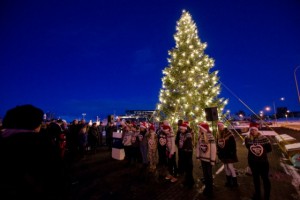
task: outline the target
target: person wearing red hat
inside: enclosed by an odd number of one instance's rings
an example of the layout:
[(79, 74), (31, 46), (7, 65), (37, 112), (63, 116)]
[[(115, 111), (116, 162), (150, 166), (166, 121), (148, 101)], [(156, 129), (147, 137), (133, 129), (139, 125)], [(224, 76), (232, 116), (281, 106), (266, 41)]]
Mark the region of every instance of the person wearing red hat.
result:
[(157, 147), (158, 143), (158, 139), (156, 134), (154, 125), (151, 124), (149, 127), (149, 133), (147, 134), (148, 152), (149, 168), (149, 172), (155, 172), (156, 168), (156, 166), (158, 163), (158, 149)]
[(129, 122), (127, 122), (123, 127), (122, 142), (124, 147), (125, 155), (125, 160), (127, 161), (126, 166), (128, 167), (132, 164), (133, 154), (132, 138), (134, 137), (134, 132), (132, 128), (133, 127), (131, 123)]
[(148, 168), (147, 167), (149, 162), (148, 161), (148, 156), (147, 158), (148, 150), (147, 137), (146, 137), (148, 133), (147, 129), (147, 125), (146, 122), (141, 122), (138, 136), (140, 142), (140, 146), (139, 146), (142, 159), (142, 163), (143, 163), (142, 169)]
[(176, 178), (178, 171), (176, 161), (176, 149), (175, 140), (175, 136), (172, 129), (169, 125), (163, 124), (162, 127), (162, 131), (166, 134), (167, 138), (166, 142), (166, 150), (168, 169), (168, 174), (165, 178), (166, 180), (170, 180), (172, 182), (177, 182), (177, 178)]
[(183, 152), (181, 148), (179, 146), (179, 142), (181, 133), (180, 129), (181, 125), (185, 122), (181, 119), (180, 118), (177, 122), (177, 131), (175, 141), (176, 147), (177, 145), (178, 153), (178, 159), (177, 163), (178, 169), (178, 175), (182, 175), (183, 173), (183, 164), (185, 163), (183, 163), (181, 158), (183, 157)]
[(160, 121), (159, 126), (156, 132), (158, 139), (158, 150), (159, 158), (158, 169), (158, 173), (159, 177), (165, 177), (166, 175), (167, 164), (166, 149), (167, 137), (165, 132), (163, 131), (162, 130), (163, 122), (161, 122)]
[(233, 164), (234, 163), (238, 162), (238, 160), (236, 152), (236, 142), (234, 136), (230, 130), (228, 130), (222, 122), (218, 122), (217, 126), (218, 128), (217, 149), (217, 154), (219, 159), (221, 160), (224, 165), (225, 172), (226, 176), (226, 181), (225, 186), (228, 187), (236, 187), (238, 186), (236, 172), (234, 167)]
[(195, 182), (194, 183), (193, 172), (193, 152), (192, 135), (191, 130), (188, 126), (188, 122), (183, 122), (179, 127), (180, 134), (179, 137), (178, 152), (182, 153), (178, 155), (180, 159), (181, 160), (183, 173), (185, 174), (184, 180), (182, 184), (188, 187), (188, 188), (192, 188)]
[(248, 150), (248, 163), (252, 173), (255, 192), (253, 196), (253, 199), (261, 199), (260, 178), (262, 178), (264, 191), (264, 198), (265, 200), (269, 200), (270, 198), (271, 185), (269, 177), (269, 165), (268, 158), (267, 154), (272, 151), (272, 147), (269, 139), (265, 136), (260, 133), (256, 124), (252, 123), (250, 123), (250, 133), (249, 135), (245, 137), (245, 145)]
[(199, 137), (196, 150), (196, 158), (200, 160), (203, 172), (205, 188), (203, 192), (203, 195), (210, 197), (213, 195), (213, 181), (212, 170), (212, 166), (214, 166), (216, 162), (216, 144), (215, 139), (209, 128), (209, 124), (205, 123), (202, 122), (198, 124), (200, 136)]

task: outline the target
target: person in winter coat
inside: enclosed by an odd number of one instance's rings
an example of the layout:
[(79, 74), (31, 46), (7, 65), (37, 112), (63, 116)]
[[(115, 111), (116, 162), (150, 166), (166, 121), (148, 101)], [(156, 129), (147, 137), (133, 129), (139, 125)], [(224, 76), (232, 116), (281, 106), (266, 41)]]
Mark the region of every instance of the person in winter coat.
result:
[(85, 158), (87, 152), (88, 142), (88, 124), (81, 124), (81, 129), (80, 127), (78, 138), (79, 136), (79, 153), (81, 158)]
[(253, 198), (254, 199), (261, 199), (260, 180), (262, 177), (264, 192), (264, 198), (265, 200), (269, 200), (270, 198), (271, 185), (269, 177), (269, 165), (268, 158), (267, 154), (272, 151), (272, 147), (269, 139), (265, 136), (260, 133), (258, 129), (255, 125), (251, 123), (250, 126), (250, 135), (245, 137), (245, 145), (248, 150), (248, 163), (250, 168), (252, 172), (254, 186), (255, 192)]
[(186, 122), (184, 123), (183, 123), (179, 126), (180, 136), (179, 134), (178, 151), (180, 149), (182, 153), (181, 155), (182, 165), (182, 169), (185, 176), (184, 178), (183, 185), (189, 187), (187, 188), (192, 188), (195, 182), (193, 176), (193, 151), (192, 136), (191, 129), (188, 128), (188, 123)]
[(160, 121), (159, 126), (156, 132), (158, 139), (158, 147), (159, 161), (158, 166), (159, 176), (165, 177), (165, 174), (167, 166), (166, 146), (167, 140), (167, 136), (166, 134), (162, 129), (163, 122), (161, 122)]
[(52, 138), (46, 132), (42, 133), (40, 130), (44, 113), (41, 109), (31, 105), (21, 105), (7, 111), (3, 119), (3, 129), (0, 134), (0, 158), (1, 162), (0, 167), (0, 199), (33, 199), (31, 200), (46, 199), (50, 200), (59, 199), (67, 199), (68, 183), (68, 178), (66, 175), (65, 167), (60, 155), (52, 141)]
[(138, 138), (139, 138), (140, 146), (139, 146), (142, 159), (143, 166), (141, 167), (146, 168), (147, 168), (149, 162), (148, 161), (148, 150), (147, 137), (146, 137), (148, 133), (147, 128), (147, 123), (145, 122), (141, 122), (140, 124), (140, 128)]
[(149, 168), (149, 172), (154, 172), (158, 163), (158, 151), (157, 147), (158, 143), (158, 138), (156, 134), (154, 125), (150, 125), (149, 128), (149, 134), (147, 136), (148, 148), (148, 152)]
[(205, 188), (202, 194), (209, 197), (213, 195), (213, 183), (212, 166), (214, 166), (216, 162), (216, 152), (217, 154), (215, 139), (209, 128), (209, 124), (205, 123), (202, 122), (198, 124), (200, 136), (199, 137), (196, 150), (196, 158), (200, 160), (203, 172)]
[(170, 180), (173, 184), (173, 182), (177, 182), (177, 178), (176, 178), (178, 171), (177, 165), (176, 162), (176, 149), (175, 140), (175, 136), (172, 129), (168, 124), (164, 124), (162, 127), (162, 132), (163, 130), (167, 137), (166, 149), (166, 153), (168, 166), (168, 174), (165, 178), (166, 180)]
[(98, 131), (97, 124), (95, 121), (89, 129), (88, 132), (88, 145), (90, 146), (91, 150), (92, 153), (96, 153), (96, 151), (98, 140)]
[(132, 153), (133, 155), (132, 149), (133, 151), (132, 144), (132, 137), (134, 137), (134, 133), (135, 134), (132, 128), (134, 126), (129, 122), (125, 122), (127, 123), (122, 123), (123, 129), (122, 141), (124, 148), (125, 154), (125, 158), (127, 162), (126, 165), (128, 168), (132, 163)]
[(218, 122), (217, 126), (218, 126), (217, 150), (217, 154), (219, 159), (221, 160), (224, 165), (225, 172), (226, 176), (226, 181), (225, 186), (228, 187), (236, 187), (238, 186), (236, 172), (234, 167), (233, 164), (234, 163), (238, 162), (238, 160), (236, 152), (236, 142), (234, 136), (231, 131), (230, 131), (226, 128), (222, 122)]
[(140, 146), (139, 135), (139, 131), (138, 126), (134, 125), (136, 124), (131, 124), (133, 125), (131, 129), (132, 129), (132, 135), (131, 139), (132, 147), (132, 160), (133, 164), (137, 164), (141, 162), (141, 157)]
[(184, 156), (184, 152), (183, 152), (181, 147), (179, 146), (180, 134), (181, 136), (180, 126), (185, 122), (181, 119), (180, 118), (177, 122), (177, 131), (175, 141), (176, 147), (177, 145), (178, 153), (178, 163), (177, 161), (178, 167), (178, 174), (181, 175), (184, 173), (184, 168), (183, 170), (184, 166), (183, 159), (182, 159)]
[(114, 122), (111, 121), (110, 123), (109, 121), (105, 129), (106, 134), (105, 138), (106, 136), (106, 144), (110, 151), (112, 149), (113, 133), (113, 132), (117, 131), (117, 128)]

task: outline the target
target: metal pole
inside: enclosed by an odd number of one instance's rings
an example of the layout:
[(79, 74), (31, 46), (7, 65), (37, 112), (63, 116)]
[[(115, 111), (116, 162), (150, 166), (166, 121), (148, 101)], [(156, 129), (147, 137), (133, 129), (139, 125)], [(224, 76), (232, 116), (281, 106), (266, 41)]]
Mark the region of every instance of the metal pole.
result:
[(300, 104), (300, 95), (298, 85), (297, 77), (296, 76), (296, 72), (297, 70), (300, 66), (300, 65), (296, 67), (294, 71), (294, 75), (296, 87), (298, 96), (298, 100)]
[(275, 120), (275, 124), (277, 124), (277, 113), (275, 103), (275, 101), (273, 101), (274, 113)]

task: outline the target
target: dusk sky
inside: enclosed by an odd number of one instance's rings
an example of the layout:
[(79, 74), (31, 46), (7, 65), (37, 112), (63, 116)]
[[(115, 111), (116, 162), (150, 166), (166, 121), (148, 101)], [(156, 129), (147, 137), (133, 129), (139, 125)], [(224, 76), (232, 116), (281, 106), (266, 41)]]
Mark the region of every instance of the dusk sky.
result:
[[(31, 104), (41, 108), (46, 112), (53, 112), (58, 117), (80, 118), (86, 112), (86, 118), (95, 120), (97, 115), (102, 118), (110, 114), (122, 115), (127, 110), (153, 110), (158, 102), (159, 91), (162, 86), (162, 71), (167, 65), (168, 51), (175, 47), (174, 35), (177, 22), (184, 9), (190, 13), (197, 26), (200, 40), (208, 45), (205, 53), (216, 61), (212, 71), (219, 70), (220, 81), (223, 83), (221, 97), (229, 98), (229, 103), (225, 109), (234, 113), (240, 110), (251, 113), (246, 106), (237, 99), (238, 98), (257, 113), (267, 106), (286, 107), (291, 111), (300, 111), (300, 106), (293, 72), (300, 63), (300, 0), (294, 0), (134, 0), (68, 0), (2, 0), (0, 4), (0, 24), (1, 28), (0, 63), (1, 84), (0, 103), (0, 117), (4, 116), (5, 112), (16, 105)], [(300, 80), (300, 66), (296, 73)], [(282, 96), (285, 101), (279, 101)]]

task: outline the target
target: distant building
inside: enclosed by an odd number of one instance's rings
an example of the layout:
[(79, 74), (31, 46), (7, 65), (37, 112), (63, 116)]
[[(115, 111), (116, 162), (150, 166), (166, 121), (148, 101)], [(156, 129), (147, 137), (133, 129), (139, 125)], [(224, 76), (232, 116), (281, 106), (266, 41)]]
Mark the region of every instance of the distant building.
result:
[(127, 110), (125, 111), (126, 115), (136, 116), (143, 117), (151, 118), (152, 114), (153, 116), (154, 110)]

